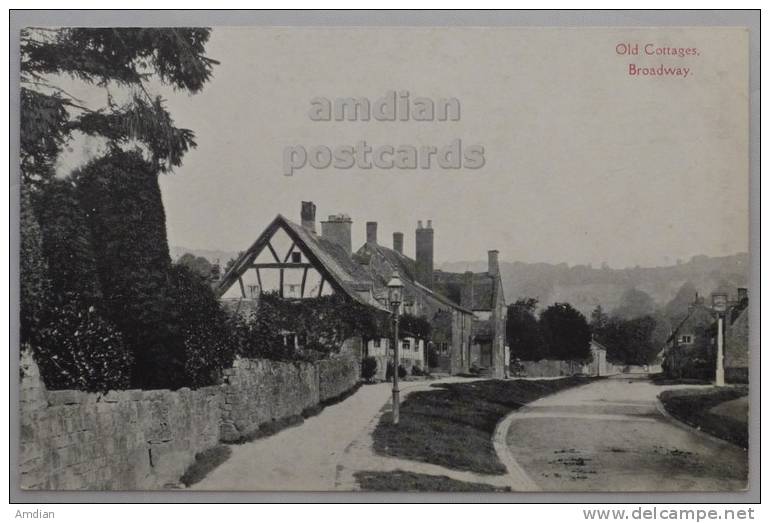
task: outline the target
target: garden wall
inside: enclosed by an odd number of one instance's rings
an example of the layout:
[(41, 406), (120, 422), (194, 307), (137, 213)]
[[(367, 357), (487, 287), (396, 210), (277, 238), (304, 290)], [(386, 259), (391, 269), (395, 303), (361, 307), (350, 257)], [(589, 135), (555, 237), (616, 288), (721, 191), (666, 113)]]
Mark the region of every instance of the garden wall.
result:
[(360, 376), (360, 360), (354, 352), (346, 352), (337, 357), (313, 363), (239, 359), (225, 373), (223, 384), (194, 390), (112, 391), (102, 394), (70, 390), (48, 391), (42, 382), (37, 366), (27, 350), (21, 355), (20, 410), (21, 426), (19, 468), (21, 489), (62, 490), (153, 490), (175, 485), (196, 454), (223, 441), (232, 442), (247, 436), (263, 423), (298, 415), (324, 401), (341, 395), (356, 385)]
[(174, 484), (194, 459), (196, 453), (216, 445), (219, 441), (220, 405), (219, 387), (208, 387), (192, 391), (188, 389), (143, 391), (139, 390), (112, 391), (104, 395), (71, 390), (47, 391), (40, 378), (38, 369), (28, 351), (23, 351), (21, 360), (22, 374), (20, 393), (20, 484), (22, 489), (65, 490), (116, 490), (159, 489), (170, 483)]

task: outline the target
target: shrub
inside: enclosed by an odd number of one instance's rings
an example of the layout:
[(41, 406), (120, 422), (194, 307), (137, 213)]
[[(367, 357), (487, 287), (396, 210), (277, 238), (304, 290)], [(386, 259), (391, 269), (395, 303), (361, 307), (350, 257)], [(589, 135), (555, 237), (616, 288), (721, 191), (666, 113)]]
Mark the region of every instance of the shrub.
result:
[(425, 371), (424, 372), (420, 366), (416, 364), (412, 366), (411, 372), (413, 376), (424, 376), (428, 374)]
[[(386, 369), (386, 381), (392, 380), (393, 372), (393, 365), (392, 361), (388, 361)], [(408, 373), (403, 364), (399, 364), (398, 369), (398, 375), (401, 380), (406, 377)]]
[(74, 389), (92, 392), (102, 392), (115, 389), (124, 389), (129, 386), (133, 359), (131, 352), (125, 347), (121, 334), (107, 321), (100, 317), (93, 308), (82, 310), (73, 305), (54, 307), (47, 316), (47, 320), (41, 328), (39, 343), (34, 348), (34, 353), (46, 387), (52, 390), (63, 389)]
[(361, 374), (362, 378), (368, 381), (372, 380), (376, 374), (378, 366), (376, 358), (369, 356), (362, 359), (362, 367)]

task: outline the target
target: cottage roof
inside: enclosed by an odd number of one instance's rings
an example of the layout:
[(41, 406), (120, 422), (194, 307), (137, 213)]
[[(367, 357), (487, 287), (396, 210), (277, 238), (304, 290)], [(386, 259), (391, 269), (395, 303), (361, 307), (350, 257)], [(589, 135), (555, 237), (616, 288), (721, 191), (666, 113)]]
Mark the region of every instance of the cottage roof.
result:
[(242, 253), (222, 279), (216, 289), (220, 296), (237, 280), (241, 267), (252, 263), (278, 228), (282, 228), (305, 254), (336, 290), (343, 292), (359, 302), (383, 310), (388, 310), (376, 297), (375, 283), (366, 270), (349, 256), (343, 247), (316, 234), (279, 214), (266, 228), (248, 250)]
[[(452, 308), (470, 314), (474, 314), (471, 310), (462, 306), (441, 293), (426, 287), (416, 280), (416, 262), (407, 256), (381, 245), (369, 242), (363, 245), (356, 253), (355, 259), (368, 266), (370, 275), (375, 284), (375, 293), (379, 292), (383, 293), (383, 298), (387, 300), (387, 290), (386, 285), (392, 275), (392, 270), (396, 270), (404, 285), (405, 293), (407, 297), (415, 298), (419, 297), (431, 303), (438, 308)], [(376, 263), (375, 257), (387, 263)]]

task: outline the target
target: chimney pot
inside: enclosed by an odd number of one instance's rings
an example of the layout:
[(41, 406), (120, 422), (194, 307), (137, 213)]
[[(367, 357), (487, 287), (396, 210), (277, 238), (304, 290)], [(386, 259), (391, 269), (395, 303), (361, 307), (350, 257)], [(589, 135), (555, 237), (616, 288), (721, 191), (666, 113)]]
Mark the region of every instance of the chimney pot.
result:
[(431, 229), (432, 229), (432, 220), (427, 220), (427, 224), (426, 228)]
[(367, 243), (377, 244), (377, 222), (370, 221), (366, 223), (366, 233)]
[(305, 228), (315, 233), (316, 231), (315, 222), (316, 208), (315, 204), (311, 201), (301, 201), (301, 225)]
[(418, 224), (417, 227), (418, 229), (422, 229), (423, 228), (422, 221), (423, 220), (418, 220)]
[(403, 254), (403, 241), (404, 237), (403, 233), (399, 232), (393, 232), (393, 249), (400, 254)]

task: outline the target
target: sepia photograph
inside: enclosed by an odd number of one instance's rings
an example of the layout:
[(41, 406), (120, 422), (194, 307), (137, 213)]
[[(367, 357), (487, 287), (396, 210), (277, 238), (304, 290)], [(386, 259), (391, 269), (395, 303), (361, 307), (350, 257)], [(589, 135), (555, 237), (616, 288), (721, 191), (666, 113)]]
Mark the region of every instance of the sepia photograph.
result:
[(753, 410), (748, 407), (760, 374), (750, 358), (759, 349), (750, 245), (750, 33), (746, 27), (685, 25), (591, 27), (272, 25), (134, 25), (30, 24), (11, 34), (19, 48), (19, 129), (18, 178), (11, 171), (11, 191), (19, 196), (19, 268), (17, 369), (18, 425), (18, 464), (10, 470), (23, 493), (161, 491), (171, 500), (188, 492), (326, 492), (359, 493), (743, 493), (750, 488)]

